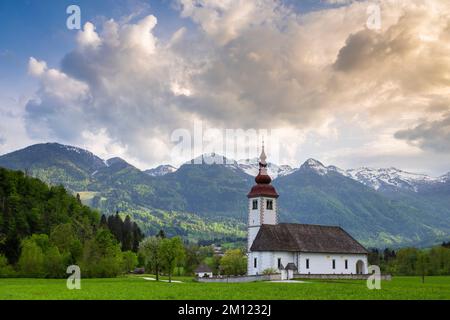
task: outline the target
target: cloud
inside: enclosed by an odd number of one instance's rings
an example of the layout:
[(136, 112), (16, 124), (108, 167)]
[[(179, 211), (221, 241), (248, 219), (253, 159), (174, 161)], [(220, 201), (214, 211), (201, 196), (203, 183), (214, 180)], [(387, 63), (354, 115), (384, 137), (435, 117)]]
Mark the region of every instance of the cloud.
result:
[(1, 154), (25, 147), (34, 142), (28, 136), (23, 119), (24, 113), (24, 106), (29, 97), (23, 97), (19, 99), (13, 99), (0, 94), (0, 113), (1, 117), (0, 126), (0, 152)]
[(31, 75), (35, 76), (39, 76), (43, 74), (47, 69), (47, 66), (45, 62), (43, 61), (39, 61), (32, 57), (29, 60), (28, 70)]
[(77, 39), (77, 43), (78, 43), (80, 47), (91, 47), (95, 48), (99, 46), (101, 44), (101, 40), (97, 33), (95, 31), (95, 27), (92, 23), (88, 22), (84, 25), (84, 26), (83, 30), (78, 33)]
[(436, 121), (425, 121), (414, 128), (400, 131), (398, 131), (394, 136), (398, 139), (405, 140), (415, 146), (417, 146), (423, 149), (435, 151), (441, 153), (450, 153), (450, 114), (447, 114), (443, 119)]
[[(81, 143), (88, 137), (95, 137), (141, 163), (156, 163), (168, 160), (171, 148), (170, 133), (177, 128), (191, 128), (193, 120), (203, 120), (207, 125), (219, 128), (284, 128), (285, 146), (297, 148), (306, 142), (302, 139), (312, 133), (325, 137), (320, 148), (333, 150), (335, 141), (352, 130), (351, 126), (362, 127), (372, 132), (360, 145), (366, 145), (382, 132), (401, 132), (407, 128), (419, 127), (418, 118), (430, 123), (446, 112), (445, 106), (431, 108), (440, 96), (448, 94), (450, 67), (449, 25), (450, 4), (435, 0), (393, 1), (382, 2), (382, 29), (377, 31), (368, 30), (366, 26), (368, 1), (330, 1), (346, 5), (307, 13), (298, 12), (279, 1), (265, 0), (252, 1), (176, 0), (181, 18), (192, 20), (197, 28), (181, 28), (165, 41), (154, 35), (159, 20), (151, 14), (140, 20), (107, 21), (98, 27), (88, 22), (77, 36), (77, 47), (62, 59), (60, 70), (49, 68), (45, 62), (30, 57), (29, 73), (39, 80), (40, 87), (26, 108), (27, 127), (31, 135), (63, 138), (66, 142)], [(338, 130), (335, 126), (337, 118), (342, 123)], [(404, 135), (395, 134), (396, 139), (406, 139)]]

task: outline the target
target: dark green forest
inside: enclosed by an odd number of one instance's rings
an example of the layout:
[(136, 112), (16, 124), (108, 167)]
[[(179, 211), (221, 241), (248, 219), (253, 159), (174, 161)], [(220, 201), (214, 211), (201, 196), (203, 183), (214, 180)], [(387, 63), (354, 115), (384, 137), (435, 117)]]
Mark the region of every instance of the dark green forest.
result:
[(71, 195), (61, 186), (54, 186), (50, 187), (36, 178), (32, 178), (19, 171), (12, 171), (0, 168), (0, 276), (11, 276), (58, 277), (65, 276), (67, 265), (76, 264), (82, 267), (84, 276), (100, 277), (117, 275), (124, 271), (129, 264), (129, 260), (136, 260), (138, 245), (143, 236), (136, 224), (131, 222), (130, 217), (126, 217), (124, 222), (118, 215), (100, 219), (99, 213), (82, 204), (79, 198)]

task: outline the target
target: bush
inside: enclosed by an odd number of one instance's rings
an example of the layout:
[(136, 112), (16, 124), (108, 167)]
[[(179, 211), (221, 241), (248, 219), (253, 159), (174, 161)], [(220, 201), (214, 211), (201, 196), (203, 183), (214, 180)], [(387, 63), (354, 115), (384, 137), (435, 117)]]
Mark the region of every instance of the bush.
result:
[(66, 269), (64, 263), (64, 259), (62, 255), (60, 253), (57, 247), (53, 246), (51, 247), (50, 247), (45, 255), (45, 260), (44, 264), (45, 268), (46, 276), (50, 278), (61, 278), (65, 276), (65, 273)]
[(45, 257), (43, 252), (40, 246), (32, 238), (28, 238), (22, 241), (22, 251), (18, 263), (21, 276), (32, 277), (44, 277), (45, 275), (44, 259)]
[(268, 269), (263, 270), (263, 275), (272, 275), (277, 274), (280, 272), (276, 269), (272, 268), (268, 268)]
[(127, 252), (123, 252), (122, 257), (123, 255), (123, 271), (126, 273), (133, 271), (136, 267), (138, 263), (138, 259), (137, 254), (131, 251), (125, 251)]
[(224, 255), (220, 261), (220, 266), (223, 271), (224, 275), (244, 275), (247, 271), (247, 259), (245, 255), (242, 251), (238, 249), (232, 250), (227, 250)]
[(114, 277), (122, 273), (123, 267), (123, 260), (122, 253), (120, 249), (120, 246), (110, 232), (104, 228), (98, 231), (96, 238), (86, 241), (83, 252), (83, 257), (81, 263), (81, 269), (84, 275), (88, 277)]
[(8, 260), (7, 259), (4, 255), (0, 254), (0, 278), (3, 277), (11, 277), (15, 275), (15, 272), (13, 268), (8, 264)]

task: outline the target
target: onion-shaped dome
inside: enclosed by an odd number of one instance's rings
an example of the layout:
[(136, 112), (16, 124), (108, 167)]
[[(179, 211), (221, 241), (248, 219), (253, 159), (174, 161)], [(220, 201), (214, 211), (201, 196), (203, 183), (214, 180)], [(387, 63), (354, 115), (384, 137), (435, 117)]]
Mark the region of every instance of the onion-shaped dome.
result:
[(247, 195), (249, 199), (250, 198), (261, 196), (271, 197), (278, 198), (278, 195), (275, 189), (271, 184), (272, 180), (271, 178), (267, 173), (267, 169), (266, 156), (264, 150), (264, 146), (260, 157), (259, 168), (259, 172), (255, 179), (256, 185), (252, 187), (251, 192)]
[(262, 175), (260, 172), (255, 178), (255, 182), (258, 184), (270, 184), (272, 180), (270, 176), (268, 175)]

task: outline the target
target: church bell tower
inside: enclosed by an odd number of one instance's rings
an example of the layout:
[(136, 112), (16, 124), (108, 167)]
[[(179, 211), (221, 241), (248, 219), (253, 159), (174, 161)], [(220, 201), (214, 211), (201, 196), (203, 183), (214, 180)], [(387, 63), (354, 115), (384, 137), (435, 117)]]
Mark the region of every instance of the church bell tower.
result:
[[(250, 252), (251, 247), (255, 238), (257, 235), (261, 225), (266, 224), (274, 225), (278, 223), (277, 200), (279, 196), (274, 188), (271, 184), (272, 179), (267, 172), (267, 167), (266, 156), (263, 144), (261, 154), (259, 160), (259, 172), (255, 179), (256, 184), (252, 187), (251, 191), (247, 194), (249, 207), (248, 222), (248, 252)], [(249, 264), (253, 262), (249, 260)]]

